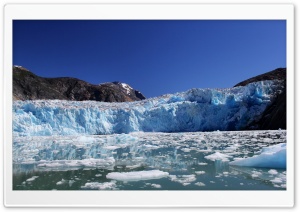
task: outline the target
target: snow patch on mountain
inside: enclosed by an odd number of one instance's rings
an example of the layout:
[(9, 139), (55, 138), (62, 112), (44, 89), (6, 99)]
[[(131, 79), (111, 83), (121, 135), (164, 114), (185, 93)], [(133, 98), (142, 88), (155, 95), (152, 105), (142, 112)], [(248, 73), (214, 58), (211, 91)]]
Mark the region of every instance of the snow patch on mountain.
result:
[(121, 83), (121, 86), (125, 89), (127, 94), (130, 95), (130, 94), (133, 89), (133, 88), (129, 86), (129, 85), (125, 83)]

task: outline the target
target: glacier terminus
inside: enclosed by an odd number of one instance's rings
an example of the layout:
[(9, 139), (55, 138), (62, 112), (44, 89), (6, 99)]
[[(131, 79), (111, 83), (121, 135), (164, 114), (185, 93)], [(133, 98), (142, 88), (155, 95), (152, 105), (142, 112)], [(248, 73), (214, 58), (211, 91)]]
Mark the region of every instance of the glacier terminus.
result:
[(178, 132), (228, 130), (242, 130), (252, 122), (259, 118), (261, 114), (271, 102), (275, 96), (275, 92), (280, 90), (280, 84), (274, 81), (262, 81), (251, 83), (246, 86), (224, 89), (193, 89), (180, 93), (166, 95), (159, 97), (135, 102), (113, 103), (90, 101), (72, 101), (54, 100), (14, 101), (13, 108), (13, 134), (16, 136), (40, 136), (63, 135), (76, 135), (80, 134), (95, 135), (136, 132), (140, 131), (147, 132)]

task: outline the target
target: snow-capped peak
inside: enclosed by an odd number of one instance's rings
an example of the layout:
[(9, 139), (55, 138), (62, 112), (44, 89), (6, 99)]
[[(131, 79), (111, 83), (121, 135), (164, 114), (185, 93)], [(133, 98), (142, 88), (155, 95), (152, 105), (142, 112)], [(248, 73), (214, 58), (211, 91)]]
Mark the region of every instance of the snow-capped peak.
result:
[(121, 86), (125, 89), (127, 94), (130, 95), (130, 91), (134, 89), (133, 88), (129, 86), (129, 85), (125, 83), (121, 83)]
[(15, 68), (21, 68), (27, 71), (27, 70), (23, 68), (23, 67), (18, 65), (14, 65)]
[(27, 72), (31, 72), (22, 66), (18, 65), (13, 65), (13, 68), (17, 68), (19, 70), (26, 71)]

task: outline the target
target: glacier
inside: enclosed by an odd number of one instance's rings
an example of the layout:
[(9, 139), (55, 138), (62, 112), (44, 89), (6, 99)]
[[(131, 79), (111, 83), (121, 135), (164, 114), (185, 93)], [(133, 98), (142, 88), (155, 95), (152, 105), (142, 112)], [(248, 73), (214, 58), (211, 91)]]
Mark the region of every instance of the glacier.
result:
[(30, 136), (83, 135), (98, 135), (117, 134), (135, 132), (141, 131), (146, 132), (182, 132), (205, 131), (219, 131), (241, 130), (252, 122), (259, 119), (262, 113), (273, 100), (278, 92), (282, 92), (282, 84), (277, 80), (270, 80), (251, 83), (245, 86), (223, 89), (192, 89), (185, 92), (170, 94), (135, 102), (113, 103), (86, 101), (39, 100), (29, 101), (14, 101), (13, 106), (13, 136)]

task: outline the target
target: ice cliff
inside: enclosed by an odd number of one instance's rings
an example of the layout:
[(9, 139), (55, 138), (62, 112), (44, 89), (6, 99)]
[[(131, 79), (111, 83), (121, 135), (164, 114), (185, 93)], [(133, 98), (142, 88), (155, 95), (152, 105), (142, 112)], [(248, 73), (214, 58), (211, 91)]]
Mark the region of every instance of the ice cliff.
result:
[(14, 101), (13, 106), (13, 136), (71, 135), (82, 134), (90, 134), (88, 135), (101, 134), (126, 133), (137, 131), (152, 132), (186, 132), (191, 131), (240, 130), (244, 128), (252, 122), (259, 119), (261, 115), (266, 108), (274, 99), (276, 95), (282, 91), (282, 84), (277, 80), (270, 80), (251, 83), (245, 86), (236, 87), (227, 89), (192, 89), (181, 93), (171, 94), (136, 102), (114, 103), (110, 103), (91, 101), (40, 100), (30, 101)]

